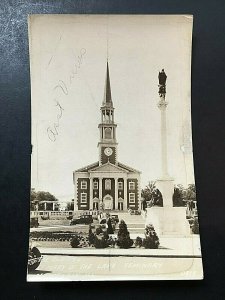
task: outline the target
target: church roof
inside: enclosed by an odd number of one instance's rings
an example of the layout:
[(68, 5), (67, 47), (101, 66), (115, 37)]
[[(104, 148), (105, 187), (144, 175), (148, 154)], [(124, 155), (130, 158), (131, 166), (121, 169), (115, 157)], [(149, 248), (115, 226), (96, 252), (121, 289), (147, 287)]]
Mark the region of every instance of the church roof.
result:
[(111, 163), (108, 160), (108, 162), (102, 165), (99, 165), (99, 162), (96, 162), (87, 166), (76, 170), (75, 172), (96, 172), (94, 171), (103, 172), (122, 172), (131, 173), (129, 172), (136, 173), (141, 173), (141, 172), (132, 168), (128, 166), (118, 162), (119, 163), (115, 165)]
[(140, 171), (130, 167), (126, 165), (119, 162), (118, 161), (118, 166), (125, 169), (130, 172), (141, 173)]
[(110, 80), (109, 71), (108, 60), (107, 62), (107, 68), (106, 75), (105, 88), (104, 97), (102, 105), (105, 106), (113, 107), (113, 104), (111, 95), (111, 91)]
[(129, 173), (129, 171), (124, 169), (125, 168), (122, 168), (117, 165), (115, 165), (111, 163), (108, 160), (108, 162), (104, 164), (90, 170), (90, 172), (109, 172), (107, 173), (114, 172), (124, 172)]
[(99, 167), (99, 162), (96, 162), (91, 164), (76, 170), (74, 171), (77, 172), (87, 172), (92, 169), (97, 167), (98, 165)]

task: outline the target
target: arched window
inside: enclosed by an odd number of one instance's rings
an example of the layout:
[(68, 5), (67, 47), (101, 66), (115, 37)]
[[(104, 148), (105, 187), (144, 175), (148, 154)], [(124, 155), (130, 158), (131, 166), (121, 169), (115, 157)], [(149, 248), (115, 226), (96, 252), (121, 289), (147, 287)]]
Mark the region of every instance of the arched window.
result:
[(111, 139), (111, 128), (105, 128), (105, 139)]

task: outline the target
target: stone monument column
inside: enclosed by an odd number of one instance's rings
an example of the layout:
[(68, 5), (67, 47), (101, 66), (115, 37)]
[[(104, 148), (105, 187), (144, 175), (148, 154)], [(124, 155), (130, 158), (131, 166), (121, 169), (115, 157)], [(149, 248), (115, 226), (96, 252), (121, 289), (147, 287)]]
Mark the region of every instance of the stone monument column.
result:
[(167, 151), (167, 136), (166, 111), (168, 104), (166, 101), (166, 82), (167, 76), (163, 70), (159, 74), (158, 78), (159, 80), (159, 98), (158, 107), (161, 113), (161, 176), (156, 182), (157, 187), (161, 193), (163, 198), (163, 207), (154, 206), (150, 208), (147, 208), (146, 220), (145, 221), (146, 225), (151, 224), (154, 226), (156, 231), (159, 235), (186, 236), (190, 234), (190, 227), (186, 218), (186, 207), (173, 207), (174, 180), (170, 177), (168, 172)]
[(170, 177), (168, 172), (167, 149), (167, 128), (166, 111), (168, 104), (168, 102), (166, 102), (166, 82), (167, 76), (164, 71), (164, 68), (159, 74), (158, 78), (159, 80), (159, 86), (158, 84), (159, 90), (159, 98), (158, 107), (161, 112), (161, 170), (161, 178), (157, 180), (157, 186), (161, 193), (162, 193), (163, 201), (163, 206), (166, 207), (173, 207), (172, 196), (173, 198), (174, 189), (174, 185), (173, 178)]

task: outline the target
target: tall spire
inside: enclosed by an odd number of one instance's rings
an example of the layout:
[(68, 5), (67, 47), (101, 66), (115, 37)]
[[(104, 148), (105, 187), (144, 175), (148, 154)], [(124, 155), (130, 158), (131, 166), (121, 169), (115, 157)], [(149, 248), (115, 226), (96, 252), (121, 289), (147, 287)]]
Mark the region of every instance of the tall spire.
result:
[(103, 106), (113, 107), (113, 104), (111, 94), (110, 79), (109, 75), (109, 71), (108, 60), (107, 61), (107, 69), (106, 74), (105, 89), (103, 102)]

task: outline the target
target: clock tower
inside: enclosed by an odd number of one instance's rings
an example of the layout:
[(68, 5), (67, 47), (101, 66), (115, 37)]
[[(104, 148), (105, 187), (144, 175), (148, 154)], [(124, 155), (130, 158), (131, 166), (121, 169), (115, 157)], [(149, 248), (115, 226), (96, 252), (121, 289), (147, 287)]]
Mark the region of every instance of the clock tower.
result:
[(100, 136), (98, 144), (99, 158), (96, 162), (76, 170), (73, 174), (73, 178), (75, 189), (74, 203), (75, 203), (74, 209), (79, 211), (86, 210), (109, 210), (107, 211), (118, 210), (127, 211), (128, 208), (136, 210), (141, 207), (140, 201), (141, 197), (140, 180), (140, 171), (134, 169), (126, 165), (119, 162), (117, 156), (117, 148), (118, 144), (116, 138), (116, 133), (117, 125), (114, 121), (114, 109), (112, 100), (108, 62), (107, 61), (106, 76), (103, 101), (100, 109), (101, 115), (101, 123), (98, 125)]
[(103, 102), (100, 111), (101, 109), (101, 122), (98, 127), (100, 132), (100, 140), (98, 144), (99, 152), (99, 161), (100, 165), (104, 164), (108, 162), (112, 163), (113, 164), (117, 164), (117, 150), (116, 133), (116, 129), (117, 125), (114, 122), (114, 109), (111, 94), (110, 80), (109, 73), (108, 61), (107, 60), (107, 65), (106, 76), (104, 96)]

